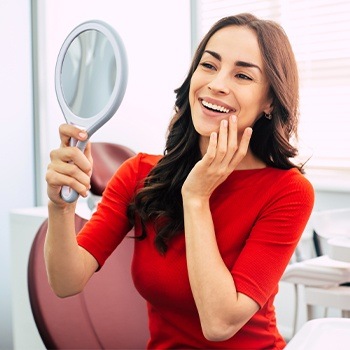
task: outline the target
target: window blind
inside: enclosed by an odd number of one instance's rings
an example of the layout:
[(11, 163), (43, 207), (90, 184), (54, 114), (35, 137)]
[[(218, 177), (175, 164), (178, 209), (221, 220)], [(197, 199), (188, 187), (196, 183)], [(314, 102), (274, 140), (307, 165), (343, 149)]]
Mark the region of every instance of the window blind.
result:
[(261, 1), (217, 0), (194, 0), (196, 16), (196, 38), (193, 42), (197, 45), (199, 41), (215, 21), (222, 17), (243, 12), (250, 12), (261, 18), (275, 20), (283, 26), (291, 42), (298, 63), (300, 82), (300, 119), (299, 134), (301, 158), (306, 159), (311, 157), (306, 166), (313, 168), (340, 169), (350, 169), (350, 0), (265, 0)]

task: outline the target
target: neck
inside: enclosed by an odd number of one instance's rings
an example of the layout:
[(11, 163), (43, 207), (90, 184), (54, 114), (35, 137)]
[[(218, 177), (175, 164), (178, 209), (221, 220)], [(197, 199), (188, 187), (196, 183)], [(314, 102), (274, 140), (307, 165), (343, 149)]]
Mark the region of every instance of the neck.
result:
[(261, 160), (255, 156), (249, 148), (246, 155), (236, 168), (236, 170), (244, 170), (261, 169), (266, 167), (266, 164)]

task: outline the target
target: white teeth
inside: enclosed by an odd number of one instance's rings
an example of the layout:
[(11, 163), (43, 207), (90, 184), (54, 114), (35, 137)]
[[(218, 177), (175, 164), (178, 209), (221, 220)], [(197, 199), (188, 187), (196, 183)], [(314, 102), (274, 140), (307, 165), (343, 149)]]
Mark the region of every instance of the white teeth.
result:
[(208, 102), (204, 100), (202, 100), (202, 103), (205, 107), (215, 110), (225, 113), (229, 113), (229, 109), (225, 108), (225, 107), (213, 104)]

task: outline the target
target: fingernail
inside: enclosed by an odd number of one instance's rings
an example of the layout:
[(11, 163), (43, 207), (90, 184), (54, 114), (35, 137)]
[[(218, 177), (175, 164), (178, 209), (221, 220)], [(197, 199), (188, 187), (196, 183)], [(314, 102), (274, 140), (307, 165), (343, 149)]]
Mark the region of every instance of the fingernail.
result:
[(81, 138), (85, 138), (87, 134), (85, 133), (87, 132), (82, 131), (80, 132), (79, 133), (79, 137)]
[(223, 126), (226, 127), (227, 127), (228, 123), (226, 119), (224, 119), (221, 121)]
[(232, 115), (231, 118), (232, 121), (235, 122), (236, 122), (237, 118), (236, 115)]

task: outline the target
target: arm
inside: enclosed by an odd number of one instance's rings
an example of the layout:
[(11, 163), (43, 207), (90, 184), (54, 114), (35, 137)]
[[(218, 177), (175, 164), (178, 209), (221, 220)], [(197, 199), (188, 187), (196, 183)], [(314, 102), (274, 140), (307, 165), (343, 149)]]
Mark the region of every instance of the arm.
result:
[(229, 130), (226, 122), (221, 123), (219, 139), (215, 133), (211, 135), (207, 152), (201, 161), (196, 164), (183, 185), (182, 192), (183, 200), (187, 263), (190, 283), (202, 326), (203, 333), (207, 339), (214, 341), (221, 341), (232, 337), (259, 309), (258, 304), (252, 299), (236, 291), (235, 284), (231, 274), (224, 263), (217, 246), (212, 218), (209, 205), (209, 198), (217, 186), (222, 183), (237, 166), (244, 157), (247, 151), (251, 132), (250, 128), (246, 130), (243, 136), (239, 147), (237, 147), (237, 127), (235, 119), (229, 121)]
[(191, 287), (200, 317), (203, 332), (206, 338), (213, 341), (222, 341), (230, 338), (258, 311), (259, 307), (255, 301), (241, 293), (237, 293), (234, 281), (230, 272), (227, 268), (222, 259), (217, 246), (213, 224), (209, 207), (209, 203), (198, 202), (194, 201), (187, 201), (184, 208), (185, 214), (186, 250), (187, 263)]
[(87, 136), (84, 132), (68, 124), (60, 126), (61, 147), (50, 154), (51, 159), (46, 176), (46, 180), (48, 185), (48, 195), (50, 200), (48, 206), (49, 213), (48, 224), (48, 230), (44, 248), (44, 252), (46, 267), (50, 284), (56, 294), (62, 297), (73, 295), (81, 291), (98, 266), (97, 261), (85, 250), (79, 247), (76, 240), (75, 225), (74, 220), (76, 203), (67, 203), (62, 200), (60, 196), (60, 191), (63, 185), (67, 185), (73, 188), (82, 196), (86, 196), (90, 185), (91, 166), (92, 162), (90, 150), (90, 146), (87, 147), (84, 154), (75, 147), (69, 147), (69, 138), (73, 137), (80, 140), (85, 140)]

